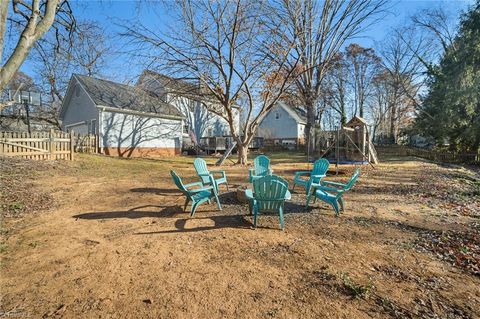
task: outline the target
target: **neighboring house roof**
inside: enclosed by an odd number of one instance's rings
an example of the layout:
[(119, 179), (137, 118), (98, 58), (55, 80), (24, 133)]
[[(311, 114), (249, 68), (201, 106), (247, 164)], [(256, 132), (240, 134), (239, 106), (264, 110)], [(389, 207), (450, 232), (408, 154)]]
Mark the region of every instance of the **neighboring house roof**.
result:
[(120, 109), (127, 109), (129, 110), (181, 117), (182, 115), (175, 107), (163, 101), (157, 97), (152, 95), (148, 92), (140, 88), (114, 82), (81, 75), (74, 74), (73, 76), (78, 80), (97, 106), (103, 106)]
[(171, 93), (176, 93), (180, 95), (185, 94), (193, 94), (198, 95), (200, 90), (199, 85), (187, 81), (192, 79), (177, 79), (149, 70), (144, 70), (141, 75), (137, 84), (141, 84), (146, 76), (150, 76), (161, 84), (161, 86), (167, 89)]
[[(137, 83), (139, 87), (144, 81), (145, 77), (149, 76), (156, 80), (162, 87), (166, 89), (168, 93), (175, 95), (182, 96), (198, 102), (207, 102), (213, 104), (218, 104), (218, 99), (206, 88), (202, 86), (196, 78), (174, 78), (154, 71), (148, 70), (144, 70)], [(234, 105), (233, 107), (238, 109), (240, 106)], [(155, 95), (157, 92), (152, 91)], [(194, 81), (198, 83), (195, 83), (189, 81)]]

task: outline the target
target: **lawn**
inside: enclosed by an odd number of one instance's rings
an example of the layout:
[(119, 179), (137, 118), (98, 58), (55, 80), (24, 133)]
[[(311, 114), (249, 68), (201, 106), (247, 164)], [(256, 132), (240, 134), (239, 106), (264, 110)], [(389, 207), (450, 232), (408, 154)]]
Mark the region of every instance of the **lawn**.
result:
[[(68, 318), (402, 318), (480, 318), (480, 184), (478, 174), (467, 168), (438, 165), (412, 158), (385, 159), (374, 169), (364, 166), (362, 175), (354, 189), (345, 195), (346, 211), (337, 219), (330, 207), (318, 201), (309, 209), (304, 209), (305, 195), (296, 190), (286, 208), (285, 231), (279, 230), (278, 216), (259, 216), (259, 228), (254, 230), (247, 206), (236, 201), (235, 188), (248, 182), (247, 168), (232, 165), (228, 160), (225, 167), (231, 189), (221, 188), (222, 212), (214, 205), (201, 205), (193, 219), (179, 207), (185, 202), (172, 183), (168, 170), (173, 169), (188, 182), (196, 181), (191, 157), (178, 157), (159, 160), (114, 158), (80, 154), (74, 162), (33, 162), (1, 158), (2, 224), (0, 279), (2, 299), (0, 316)], [(291, 182), (295, 170), (306, 169), (305, 157), (298, 153), (270, 153), (274, 171)], [(346, 181), (355, 167), (342, 167), (341, 174), (328, 176), (329, 180)], [(211, 166), (217, 159), (207, 158)]]

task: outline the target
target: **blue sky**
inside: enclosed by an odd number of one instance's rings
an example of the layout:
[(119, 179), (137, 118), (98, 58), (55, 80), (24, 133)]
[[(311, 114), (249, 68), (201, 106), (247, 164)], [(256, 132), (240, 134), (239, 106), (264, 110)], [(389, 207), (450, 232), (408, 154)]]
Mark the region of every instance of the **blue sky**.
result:
[[(85, 20), (98, 21), (104, 28), (113, 41), (114, 48), (121, 46), (121, 39), (117, 36), (121, 28), (117, 24), (140, 21), (147, 26), (164, 30), (172, 22), (167, 13), (163, 11), (158, 0), (141, 4), (137, 1), (119, 0), (73, 0), (72, 5), (78, 20)], [(381, 21), (369, 29), (361, 38), (354, 39), (350, 42), (356, 42), (364, 46), (374, 47), (375, 43), (385, 38), (391, 28), (405, 23), (411, 15), (420, 10), (434, 6), (442, 6), (455, 17), (474, 3), (474, 0), (448, 0), (444, 1), (432, 0), (399, 0), (392, 2), (390, 13)], [(107, 78), (121, 82), (130, 80), (139, 75), (142, 69), (141, 65), (127, 56), (120, 54), (115, 54), (108, 62), (108, 66), (105, 70), (103, 75)], [(33, 73), (30, 64), (27, 60), (21, 69), (28, 74)]]

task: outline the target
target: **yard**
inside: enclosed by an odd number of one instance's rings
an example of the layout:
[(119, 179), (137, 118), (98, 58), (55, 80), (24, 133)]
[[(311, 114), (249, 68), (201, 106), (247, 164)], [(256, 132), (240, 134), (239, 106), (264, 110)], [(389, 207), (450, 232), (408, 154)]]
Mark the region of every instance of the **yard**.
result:
[[(123, 159), (81, 154), (74, 162), (50, 162), (1, 159), (2, 225), (0, 279), (2, 297), (0, 317), (89, 318), (442, 318), (480, 318), (480, 183), (478, 173), (466, 168), (442, 166), (408, 157), (386, 159), (374, 169), (364, 167), (359, 181), (353, 190), (345, 195), (346, 211), (337, 219), (330, 207), (318, 201), (308, 210), (304, 208), (305, 196), (298, 188), (286, 208), (285, 231), (279, 230), (278, 216), (259, 216), (259, 228), (253, 231), (247, 205), (238, 204), (234, 193), (236, 186), (247, 184), (247, 168), (225, 165), (231, 190), (221, 187), (222, 212), (213, 204), (200, 206), (194, 219), (180, 209), (184, 201), (171, 181), (169, 170), (173, 169), (188, 182), (195, 181), (192, 157), (178, 157), (163, 160)], [(291, 181), (295, 170), (307, 169), (302, 155), (295, 153), (270, 154), (275, 172)], [(328, 176), (330, 180), (347, 180), (354, 167), (347, 167), (344, 174)], [(212, 165), (216, 159), (207, 159)]]

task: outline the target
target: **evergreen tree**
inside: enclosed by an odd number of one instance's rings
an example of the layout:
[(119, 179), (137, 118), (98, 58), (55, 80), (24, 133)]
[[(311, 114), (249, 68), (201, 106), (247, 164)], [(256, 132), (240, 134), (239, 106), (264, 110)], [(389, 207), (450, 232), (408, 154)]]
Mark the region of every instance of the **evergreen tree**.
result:
[(475, 152), (479, 151), (480, 143), (480, 0), (477, 0), (476, 4), (462, 17), (458, 34), (453, 42), (446, 50), (438, 65), (429, 71), (429, 90), (423, 101), (422, 105), (417, 109), (418, 113), (415, 128), (423, 135), (433, 137), (439, 145), (447, 140), (453, 150)]

